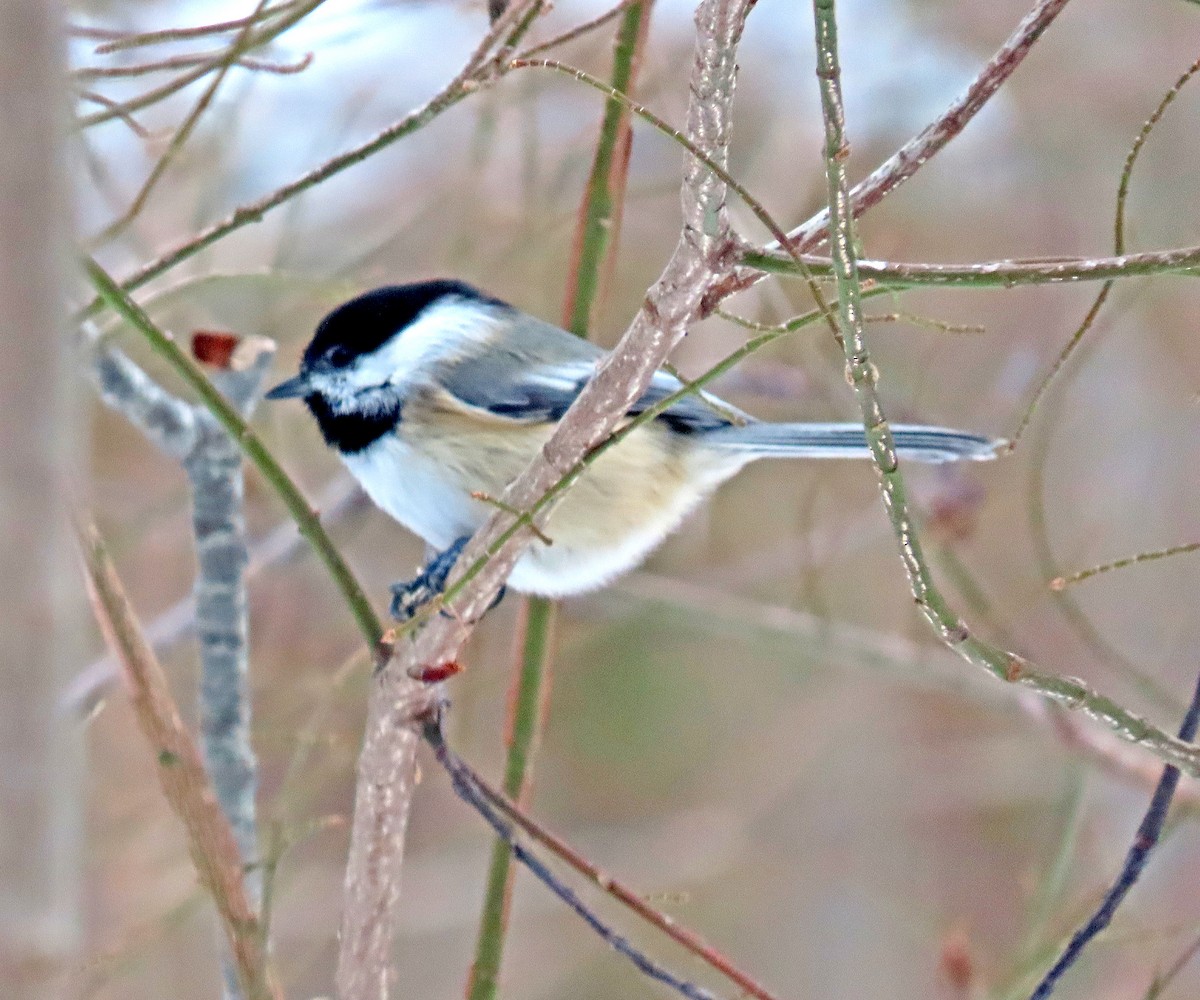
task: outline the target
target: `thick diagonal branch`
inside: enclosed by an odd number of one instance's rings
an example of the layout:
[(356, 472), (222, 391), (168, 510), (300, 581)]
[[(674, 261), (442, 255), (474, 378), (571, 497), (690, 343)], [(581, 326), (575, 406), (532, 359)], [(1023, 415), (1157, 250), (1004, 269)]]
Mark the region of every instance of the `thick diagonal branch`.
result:
[[(512, 532), (513, 516), (499, 512), (471, 541), (458, 565), (472, 568), (487, 559), (453, 603), (454, 617), (435, 616), (413, 639), (403, 641), (391, 666), (379, 674), (370, 694), (367, 729), (358, 767), (358, 783), (345, 892), (337, 982), (341, 1000), (385, 998), (408, 803), (405, 793), (411, 791), (419, 719), (437, 697), (433, 688), (410, 679), (428, 668), (455, 661), (470, 632), (470, 624), (484, 613), (531, 536), (525, 531)], [(725, 186), (705, 167), (689, 160), (682, 190), (683, 228), (674, 253), (623, 338), (580, 395), (536, 460), (510, 487), (503, 498), (509, 509), (529, 510), (610, 433), (695, 318), (706, 292), (729, 273), (734, 259), (725, 206)], [(720, 165), (726, 163), (736, 71), (736, 49), (751, 3), (746, 0), (703, 0), (698, 9), (687, 129), (689, 137)]]

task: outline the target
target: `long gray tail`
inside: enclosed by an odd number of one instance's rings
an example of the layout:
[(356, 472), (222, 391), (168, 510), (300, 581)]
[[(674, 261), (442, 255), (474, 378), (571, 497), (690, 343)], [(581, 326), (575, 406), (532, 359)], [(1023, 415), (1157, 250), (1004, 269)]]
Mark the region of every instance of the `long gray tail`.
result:
[[(704, 434), (704, 441), (723, 450), (746, 453), (756, 457), (834, 458), (853, 459), (870, 458), (870, 453), (863, 428), (859, 423), (779, 423), (758, 422), (740, 426), (726, 427)], [(948, 428), (916, 425), (892, 425), (891, 429), (897, 452), (902, 459), (931, 463), (965, 460), (988, 460), (995, 458), (1004, 441)]]

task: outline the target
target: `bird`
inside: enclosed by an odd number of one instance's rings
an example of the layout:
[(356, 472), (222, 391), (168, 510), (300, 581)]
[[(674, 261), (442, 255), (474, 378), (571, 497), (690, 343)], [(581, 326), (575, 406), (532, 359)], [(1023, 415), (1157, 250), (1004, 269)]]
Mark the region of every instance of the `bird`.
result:
[[(600, 347), (460, 280), (438, 279), (376, 288), (343, 303), (323, 318), (303, 353), (298, 373), (267, 392), (269, 400), (302, 398), (324, 438), (377, 506), (423, 540), (434, 555), (417, 579), (393, 585), (392, 615), (402, 621), (442, 588), (464, 544), (495, 510), (494, 499), (531, 463), (606, 354)], [(638, 564), (707, 496), (751, 462), (768, 458), (870, 458), (862, 424), (762, 422), (708, 393), (683, 395), (595, 458), (552, 509), (542, 528), (512, 568), (507, 584), (520, 593), (561, 598), (597, 589)], [(936, 426), (894, 425), (891, 436), (902, 459), (932, 463), (995, 458), (1003, 442), (981, 435)], [(661, 369), (626, 414), (627, 421), (685, 388), (677, 377)]]

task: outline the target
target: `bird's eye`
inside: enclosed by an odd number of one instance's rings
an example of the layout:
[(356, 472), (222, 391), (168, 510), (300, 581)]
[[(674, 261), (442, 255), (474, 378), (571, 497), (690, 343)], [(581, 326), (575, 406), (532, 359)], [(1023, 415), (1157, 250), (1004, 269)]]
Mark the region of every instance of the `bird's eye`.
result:
[(352, 352), (344, 346), (339, 345), (333, 347), (326, 352), (325, 359), (329, 364), (335, 367), (343, 367), (349, 364), (353, 359)]

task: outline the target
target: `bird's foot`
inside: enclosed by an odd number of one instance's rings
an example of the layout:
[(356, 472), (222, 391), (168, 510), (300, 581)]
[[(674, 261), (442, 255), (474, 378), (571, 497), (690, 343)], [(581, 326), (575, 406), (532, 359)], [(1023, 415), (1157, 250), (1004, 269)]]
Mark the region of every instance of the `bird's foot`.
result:
[[(390, 588), (392, 595), (390, 614), (396, 621), (406, 622), (412, 619), (425, 604), (441, 595), (444, 591), (451, 571), (469, 540), (469, 536), (463, 536), (442, 552), (435, 554), (417, 576), (410, 581), (393, 583)], [(503, 598), (507, 588), (502, 586), (496, 597), (486, 610), (492, 610)], [(447, 611), (443, 608), (440, 613), (447, 615)]]
[(391, 616), (397, 621), (406, 622), (415, 616), (422, 606), (443, 593), (451, 570), (469, 540), (469, 536), (462, 536), (446, 549), (434, 555), (416, 577), (411, 580), (392, 584), (390, 588), (392, 595), (390, 610)]

